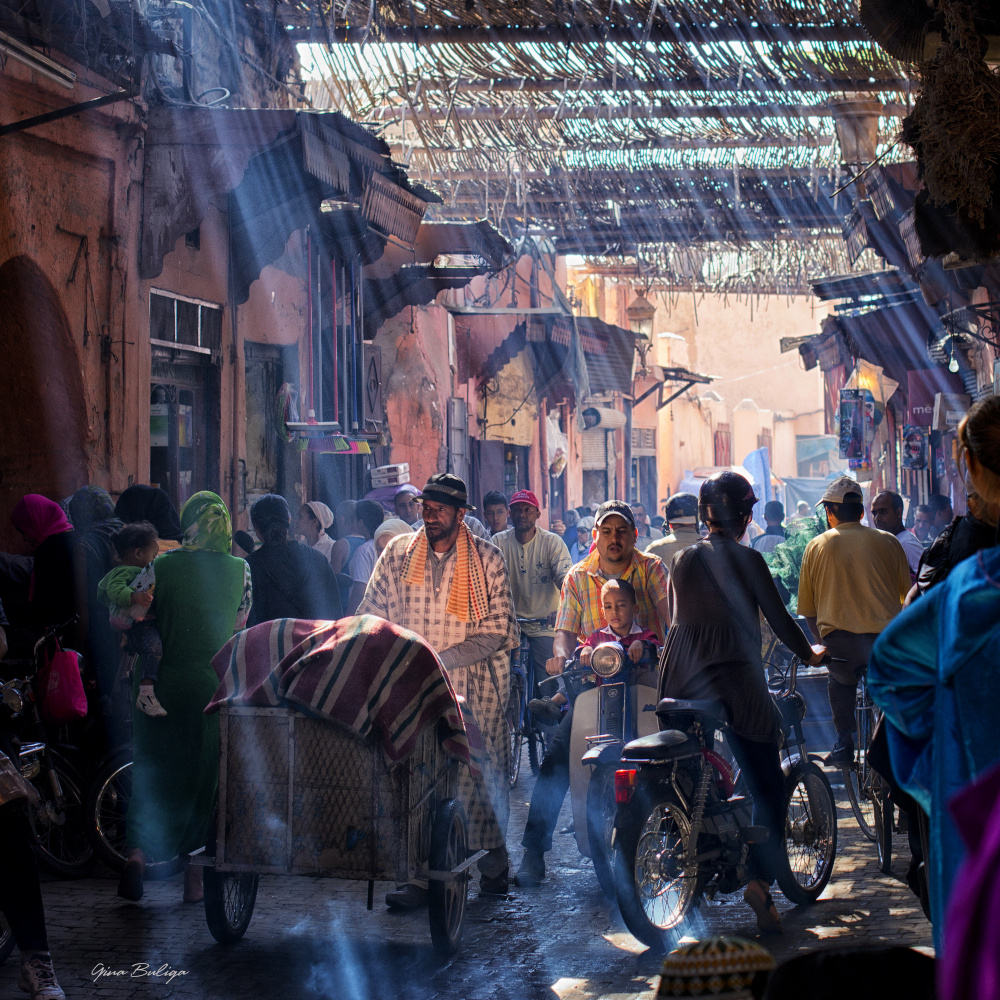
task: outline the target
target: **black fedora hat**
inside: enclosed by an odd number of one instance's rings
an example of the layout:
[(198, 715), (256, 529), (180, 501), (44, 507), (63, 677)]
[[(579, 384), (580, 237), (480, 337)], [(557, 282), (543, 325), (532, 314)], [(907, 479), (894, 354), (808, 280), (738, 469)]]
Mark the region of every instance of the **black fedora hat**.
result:
[(449, 473), (439, 473), (431, 476), (421, 493), (417, 495), (416, 500), (426, 500), (472, 511), (477, 509), (469, 503), (466, 483), (459, 477)]

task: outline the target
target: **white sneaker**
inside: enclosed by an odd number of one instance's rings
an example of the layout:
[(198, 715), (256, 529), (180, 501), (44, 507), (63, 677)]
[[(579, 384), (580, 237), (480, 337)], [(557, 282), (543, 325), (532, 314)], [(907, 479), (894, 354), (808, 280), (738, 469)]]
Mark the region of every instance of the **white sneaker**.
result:
[(139, 710), (148, 715), (154, 717), (163, 717), (168, 714), (156, 697), (153, 688), (149, 687), (140, 686), (139, 694), (137, 698), (136, 705)]
[(37, 952), (28, 957), (22, 959), (18, 984), (21, 990), (31, 995), (32, 1000), (65, 1000), (65, 995), (56, 978), (50, 954)]

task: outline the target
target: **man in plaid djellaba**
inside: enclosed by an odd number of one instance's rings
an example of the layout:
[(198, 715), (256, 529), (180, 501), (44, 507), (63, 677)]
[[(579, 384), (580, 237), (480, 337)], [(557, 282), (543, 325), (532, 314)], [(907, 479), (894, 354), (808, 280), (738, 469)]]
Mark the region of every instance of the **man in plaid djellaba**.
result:
[[(357, 613), (377, 615), (420, 634), (435, 651), (449, 672), (453, 686), (475, 718), (483, 734), (486, 756), (482, 779), (474, 783), (468, 771), (463, 772), (459, 795), (469, 817), (469, 849), (489, 851), (479, 862), (481, 893), (506, 894), (509, 874), (505, 837), (509, 807), (508, 760), (510, 753), (509, 730), (505, 714), (510, 688), (509, 651), (518, 643), (507, 565), (495, 545), (474, 535), (462, 522), (469, 506), (465, 482), (452, 474), (435, 474), (416, 499), (422, 503), (423, 523), (417, 532), (393, 538), (379, 557)], [(411, 883), (386, 894), (388, 906), (414, 909), (427, 902), (426, 884)]]

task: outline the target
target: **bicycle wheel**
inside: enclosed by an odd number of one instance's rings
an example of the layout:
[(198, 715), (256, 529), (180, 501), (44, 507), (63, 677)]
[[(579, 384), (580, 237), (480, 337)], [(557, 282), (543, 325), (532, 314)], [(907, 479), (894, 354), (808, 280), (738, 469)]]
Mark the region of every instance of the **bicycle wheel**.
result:
[(528, 748), (528, 756), (530, 769), (533, 775), (537, 777), (545, 753), (546, 745), (545, 734), (537, 728), (533, 728), (527, 732), (526, 737)]
[(511, 788), (516, 786), (520, 772), (522, 751), (524, 742), (524, 734), (519, 720), (511, 725), (510, 733), (511, 747), (511, 754), (508, 769), (509, 784)]
[(204, 870), (204, 902), (206, 919), (211, 935), (221, 944), (233, 944), (243, 937), (252, 917), (258, 889), (259, 876), (255, 873), (219, 873), (213, 866)]
[(875, 841), (875, 819), (872, 801), (866, 790), (870, 787), (872, 773), (867, 760), (867, 751), (874, 728), (876, 708), (867, 697), (867, 690), (863, 683), (859, 690), (859, 703), (856, 709), (857, 737), (857, 744), (854, 767), (843, 769), (844, 784), (854, 814), (863, 835), (870, 841)]
[(888, 784), (880, 777), (871, 772), (874, 777), (868, 792), (872, 805), (875, 840), (879, 870), (885, 874), (891, 874), (891, 859), (894, 813), (894, 806)]
[[(98, 859), (114, 871), (121, 873), (124, 869), (128, 852), (126, 841), (126, 820), (132, 793), (132, 755), (130, 750), (122, 750), (106, 761), (98, 771), (89, 787), (84, 812), (85, 833)], [(182, 859), (176, 858), (163, 862), (146, 861), (144, 877), (149, 880), (161, 879), (174, 875), (182, 866)]]
[(777, 875), (778, 884), (788, 899), (795, 904), (812, 903), (820, 896), (831, 876), (837, 848), (837, 823), (835, 799), (827, 777), (814, 763), (799, 763), (794, 766), (787, 780), (788, 802), (786, 810), (785, 863), (780, 865)]

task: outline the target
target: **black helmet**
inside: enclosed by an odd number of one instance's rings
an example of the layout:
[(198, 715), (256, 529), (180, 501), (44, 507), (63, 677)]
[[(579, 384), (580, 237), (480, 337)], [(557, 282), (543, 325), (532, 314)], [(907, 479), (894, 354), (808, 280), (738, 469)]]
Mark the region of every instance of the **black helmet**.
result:
[(681, 517), (696, 518), (698, 513), (698, 498), (692, 493), (682, 492), (672, 495), (668, 500), (665, 507), (665, 517), (668, 522), (675, 522)]
[(740, 474), (726, 470), (710, 477), (701, 485), (698, 512), (701, 520), (718, 522), (736, 520), (750, 514), (758, 501), (748, 480)]

